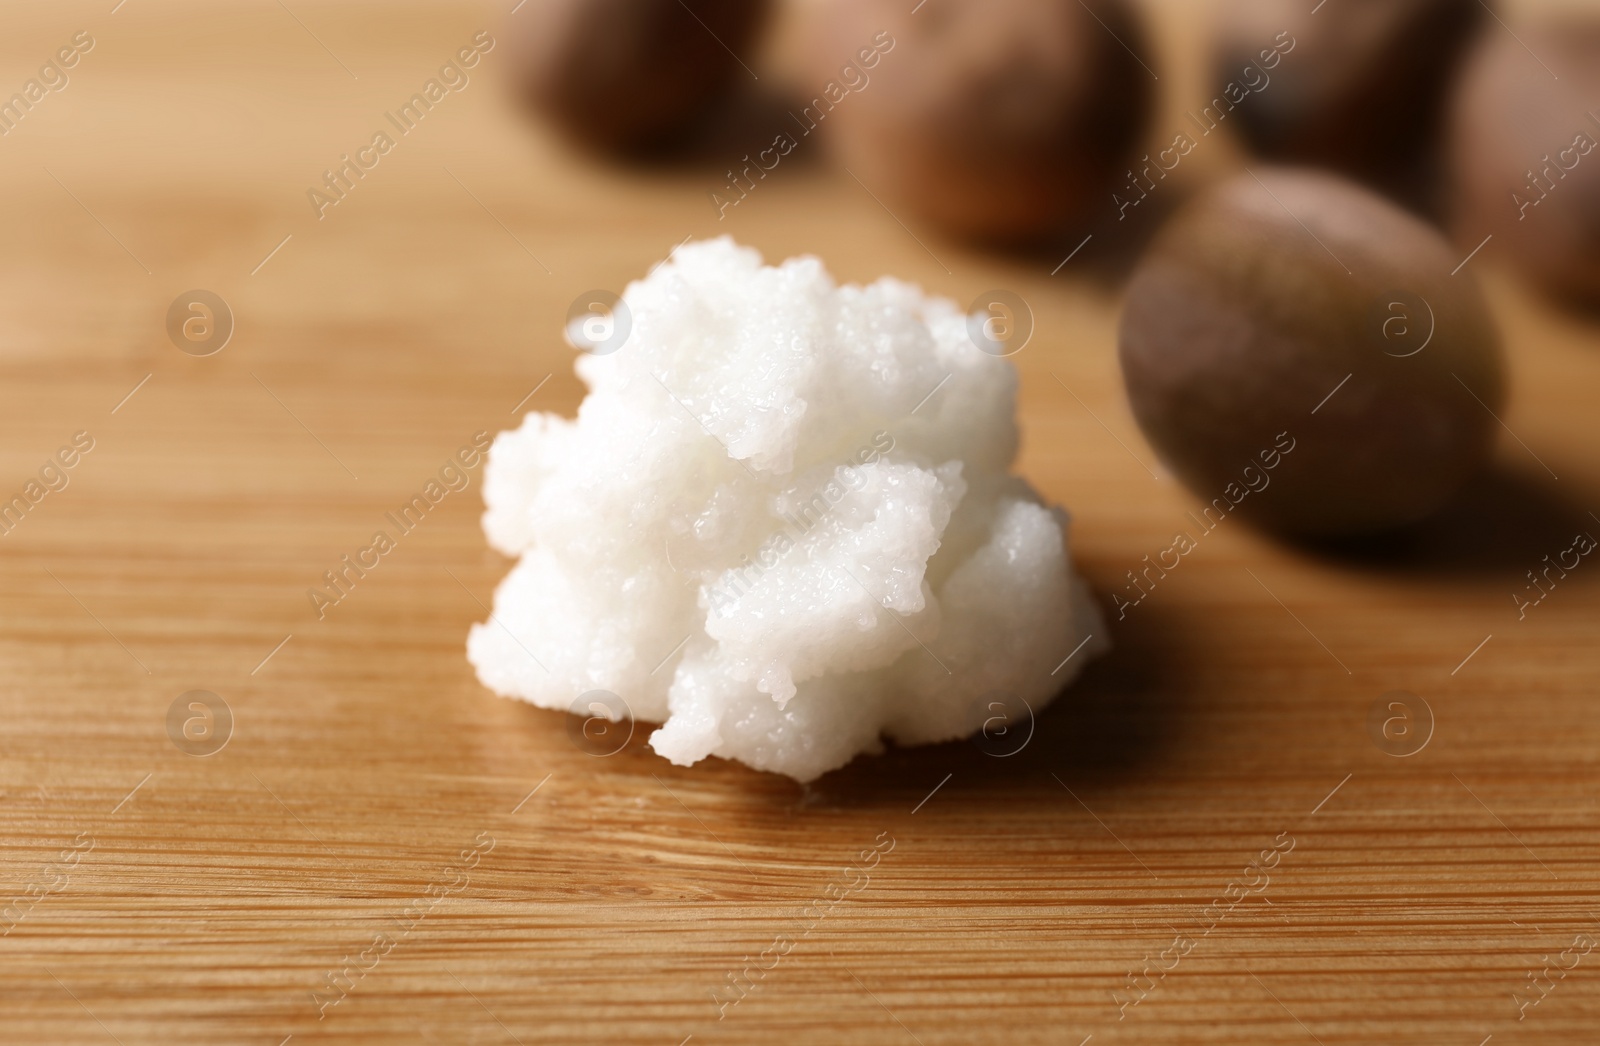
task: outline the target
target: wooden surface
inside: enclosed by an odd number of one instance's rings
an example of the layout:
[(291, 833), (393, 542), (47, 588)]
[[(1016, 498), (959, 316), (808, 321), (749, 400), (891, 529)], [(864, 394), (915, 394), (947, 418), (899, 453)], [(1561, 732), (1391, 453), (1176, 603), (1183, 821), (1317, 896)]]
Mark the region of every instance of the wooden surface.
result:
[[(9, 1043), (549, 1042), (1018, 1043), (1581, 1043), (1600, 1035), (1600, 954), (1561, 950), (1599, 934), (1600, 566), (1586, 562), (1520, 621), (1510, 595), (1600, 513), (1600, 328), (1534, 300), (1486, 249), (1474, 262), (1504, 327), (1516, 387), (1492, 476), (1412, 543), (1340, 558), (1309, 553), (1226, 523), (1113, 632), (1116, 649), (1044, 716), (1029, 747), (1005, 760), (957, 743), (866, 758), (808, 788), (719, 761), (681, 770), (653, 756), (642, 726), (622, 753), (598, 759), (573, 745), (566, 717), (493, 697), (475, 682), (462, 646), (508, 563), (484, 547), (477, 473), (319, 622), (304, 594), (479, 430), (497, 431), (548, 374), (527, 407), (572, 413), (581, 395), (558, 329), (573, 297), (639, 276), (685, 237), (729, 232), (774, 258), (813, 251), (846, 280), (894, 273), (961, 300), (1004, 286), (1032, 303), (1039, 332), (1021, 355), (1022, 473), (1074, 512), (1077, 554), (1105, 603), (1142, 556), (1166, 547), (1196, 499), (1164, 478), (1129, 417), (1116, 374), (1113, 236), (1052, 277), (1060, 257), (987, 255), (903, 226), (809, 144), (720, 223), (706, 194), (760, 133), (659, 171), (617, 171), (569, 156), (514, 118), (493, 81), (499, 50), (320, 221), (305, 193), (480, 29), (500, 30), (499, 11), (455, 5), (97, 2), (7, 6), (0, 89), (7, 95), (80, 29), (96, 39), (70, 78), (0, 142), (0, 490), (9, 498), (77, 431), (95, 446), (0, 542), (0, 894), (23, 899), (0, 942), (0, 1038)], [(230, 344), (204, 359), (178, 352), (163, 326), (169, 302), (194, 287), (221, 294), (238, 319)], [(1403, 759), (1380, 751), (1366, 725), (1370, 705), (1392, 690), (1426, 701), (1437, 723), (1427, 747)], [(197, 758), (168, 737), (168, 707), (196, 688), (221, 696), (235, 720), (226, 748)], [(1181, 4), (1167, 4), (1155, 44), (1171, 106), (1199, 89)], [(756, 988), (721, 1012), (712, 995), (749, 965)], [(1194, 164), (1190, 181), (1240, 162), (1219, 143)], [(851, 864), (892, 840), (863, 885)], [(326, 978), (351, 963), (341, 1002)]]

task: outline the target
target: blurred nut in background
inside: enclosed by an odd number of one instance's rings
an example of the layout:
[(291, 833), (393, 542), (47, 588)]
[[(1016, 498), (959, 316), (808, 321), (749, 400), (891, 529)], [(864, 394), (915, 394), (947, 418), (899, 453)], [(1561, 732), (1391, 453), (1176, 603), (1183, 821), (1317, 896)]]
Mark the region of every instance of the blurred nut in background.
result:
[(1469, 248), (1493, 233), (1493, 250), (1546, 287), (1577, 299), (1600, 302), (1600, 133), (1600, 17), (1586, 20), (1515, 28), (1526, 48), (1508, 33), (1489, 34), (1469, 65), (1454, 115), (1454, 174), (1459, 180), (1455, 224), (1460, 238)]
[(600, 151), (631, 152), (663, 145), (688, 128), (735, 78), (750, 76), (737, 56), (747, 55), (772, 5), (764, 0), (528, 0), (508, 19), (508, 35), (512, 83), (529, 105), (575, 143)]
[[(1462, 58), (1487, 16), (1480, 0), (1339, 0), (1318, 5), (1295, 0), (1254, 0), (1226, 5), (1215, 44), (1212, 71), (1219, 105), (1225, 113), (1255, 152), (1272, 159), (1330, 167), (1411, 201), (1431, 203), (1425, 189), (1438, 162), (1444, 110)], [(1293, 43), (1275, 68), (1265, 69), (1258, 58), (1282, 35)]]
[(1272, 529), (1303, 536), (1339, 536), (1374, 532), (1417, 521), (1443, 505), (1487, 458), (1505, 388), (1498, 337), (1470, 273), (1451, 275), (1458, 253), (1433, 228), (1365, 189), (1327, 173), (1271, 168), (1225, 182), (1192, 201), (1163, 229), (1132, 277), (1121, 325), (1120, 355), (1130, 402), (1142, 430), (1179, 477), (1207, 503), (1207, 519), (1234, 511)]
[(858, 93), (825, 114), (822, 124), (847, 167), (894, 209), (902, 206), (951, 233), (995, 242), (1040, 239), (1087, 222), (1094, 207), (1110, 208), (1110, 191), (1121, 179), (1149, 119), (1155, 80), (1135, 55), (1149, 51), (1132, 9), (1117, 0), (991, 0), (938, 0), (921, 5), (893, 0), (821, 0), (812, 46), (812, 74), (819, 83), (839, 76), (839, 68), (883, 32), (893, 43)]

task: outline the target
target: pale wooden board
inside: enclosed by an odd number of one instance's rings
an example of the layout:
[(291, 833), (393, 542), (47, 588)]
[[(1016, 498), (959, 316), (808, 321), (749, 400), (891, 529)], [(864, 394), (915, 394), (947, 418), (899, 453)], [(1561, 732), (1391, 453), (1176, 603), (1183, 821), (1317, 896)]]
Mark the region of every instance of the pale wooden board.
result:
[[(10, 495), (76, 430), (92, 431), (96, 449), (0, 545), (1, 896), (21, 896), (75, 837), (94, 843), (63, 884), (0, 940), (0, 1038), (8, 1042), (677, 1042), (1168, 1043), (1592, 1043), (1600, 1016), (1600, 954), (1585, 957), (1521, 1022), (1512, 996), (1581, 932), (1600, 937), (1597, 793), (1600, 567), (1585, 564), (1520, 622), (1510, 594), (1600, 506), (1597, 327), (1539, 302), (1481, 255), (1516, 378), (1506, 437), (1483, 495), (1389, 558), (1329, 559), (1225, 523), (1113, 633), (1117, 648), (1044, 717), (1021, 755), (995, 760), (962, 743), (866, 758), (806, 789), (717, 760), (685, 771), (653, 756), (641, 728), (622, 754), (594, 759), (568, 741), (566, 717), (494, 698), (474, 681), (462, 641), (509, 564), (483, 545), (477, 484), (448, 499), (322, 622), (304, 594), (476, 432), (509, 426), (515, 403), (551, 374), (529, 406), (571, 414), (581, 396), (558, 327), (574, 295), (638, 277), (684, 237), (729, 232), (774, 257), (814, 251), (846, 280), (894, 273), (965, 302), (995, 286), (1024, 294), (1039, 320), (1020, 366), (1024, 475), (1074, 511), (1077, 554), (1103, 599), (1174, 534), (1197, 499), (1140, 467), (1157, 461), (1132, 424), (1115, 367), (1116, 288), (1089, 268), (970, 250), (918, 229), (926, 249), (847, 177), (803, 153), (721, 223), (707, 201), (721, 161), (628, 173), (567, 156), (507, 109), (490, 77), (499, 52), (323, 220), (304, 193), (497, 12), (479, 8), (156, 1), (8, 7), (0, 79), (7, 93), (81, 28), (98, 41), (61, 90), (0, 143), (0, 490)], [(481, 836), (494, 849), (319, 1021), (312, 990), (386, 928)], [(802, 913), (885, 831), (895, 848), (721, 1020), (710, 993), (781, 934), (802, 934)], [(239, 318), (234, 340), (215, 357), (187, 358), (164, 335), (167, 303), (195, 286), (222, 293)], [(237, 718), (230, 744), (208, 759), (184, 755), (166, 736), (168, 705), (194, 687), (222, 694)], [(1438, 718), (1429, 747), (1403, 760), (1379, 752), (1366, 731), (1368, 705), (1391, 689), (1419, 694)], [(1163, 3), (1158, 43), (1171, 117), (1197, 87), (1192, 11)], [(1204, 936), (1205, 913), (1264, 847), (1293, 837), (1294, 847), (1260, 892)], [(1181, 934), (1196, 943), (1123, 1020), (1112, 994)], [(1218, 144), (1190, 177), (1239, 162)]]

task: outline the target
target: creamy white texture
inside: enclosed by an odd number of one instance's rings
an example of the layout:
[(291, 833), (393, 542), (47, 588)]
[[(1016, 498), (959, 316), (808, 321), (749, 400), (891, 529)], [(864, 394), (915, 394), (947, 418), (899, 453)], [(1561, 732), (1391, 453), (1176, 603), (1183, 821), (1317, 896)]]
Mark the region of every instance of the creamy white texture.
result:
[[(590, 390), (574, 421), (535, 412), (495, 440), (486, 468), (484, 528), (492, 547), (521, 559), (497, 589), (493, 621), (473, 626), (467, 650), (483, 684), (501, 694), (563, 711), (588, 691), (620, 695), (638, 720), (664, 723), (649, 742), (662, 756), (684, 765), (715, 754), (806, 781), (881, 746), (880, 736), (911, 745), (962, 738), (981, 725), (984, 695), (1003, 693), (1041, 710), (1104, 642), (1099, 616), (1073, 569), (1065, 536), (1067, 517), (1006, 471), (1017, 450), (1014, 367), (977, 349), (956, 304), (887, 278), (867, 287), (836, 286), (816, 258), (802, 257), (766, 268), (757, 253), (723, 239), (687, 245), (624, 294), (633, 329), (620, 350), (576, 361)], [(1091, 632), (1096, 638), (1055, 677), (1050, 671)]]

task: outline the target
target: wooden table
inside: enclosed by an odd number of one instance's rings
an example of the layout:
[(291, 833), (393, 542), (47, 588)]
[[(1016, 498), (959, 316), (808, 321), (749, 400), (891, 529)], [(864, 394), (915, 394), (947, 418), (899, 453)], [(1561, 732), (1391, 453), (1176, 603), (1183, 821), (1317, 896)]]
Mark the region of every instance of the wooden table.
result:
[[(1499, 270), (1492, 247), (1473, 262), (1503, 323), (1516, 386), (1493, 471), (1468, 500), (1407, 545), (1334, 558), (1225, 524), (1113, 632), (1116, 648), (1040, 720), (1032, 744), (1009, 760), (957, 743), (866, 758), (807, 787), (717, 760), (680, 770), (652, 754), (643, 727), (610, 759), (576, 748), (564, 716), (496, 698), (474, 680), (462, 644), (508, 564), (484, 546), (477, 484), (448, 498), (321, 621), (305, 595), (476, 432), (512, 426), (521, 406), (570, 414), (582, 396), (558, 329), (575, 295), (635, 279), (686, 237), (729, 233), (776, 258), (812, 251), (850, 281), (892, 272), (963, 301), (996, 286), (1031, 302), (1039, 333), (1021, 355), (1022, 473), (1074, 512), (1077, 555), (1105, 602), (1143, 555), (1166, 546), (1197, 500), (1161, 475), (1123, 400), (1114, 357), (1118, 244), (1101, 242), (1052, 277), (1060, 256), (997, 256), (903, 227), (849, 177), (804, 152), (720, 222), (706, 195), (748, 143), (655, 170), (618, 170), (568, 155), (509, 110), (494, 79), (499, 49), (320, 220), (306, 194), (479, 29), (501, 30), (499, 10), (443, 4), (75, 2), (7, 9), (0, 95), (85, 29), (95, 46), (0, 143), (0, 492), (10, 498), (79, 432), (94, 444), (0, 541), (1, 893), (0, 1040), (21, 1043), (537, 1042), (1028, 1043), (1580, 1043), (1600, 1040), (1600, 935), (1600, 642), (1600, 566), (1584, 565), (1520, 621), (1510, 594), (1581, 529), (1600, 534), (1600, 360), (1595, 322), (1552, 310)], [(1154, 138), (1200, 90), (1189, 7), (1155, 4), (1168, 105)], [(220, 295), (237, 323), (221, 352), (188, 356), (167, 335), (168, 304), (195, 287)], [(1402, 758), (1374, 743), (1368, 709), (1393, 690), (1436, 721), (1427, 747)], [(198, 690), (216, 694), (233, 720), (225, 748), (191, 755), (168, 735)], [(866, 883), (817, 917), (860, 851), (891, 841)], [(1196, 157), (1191, 184), (1240, 161), (1221, 143)]]

